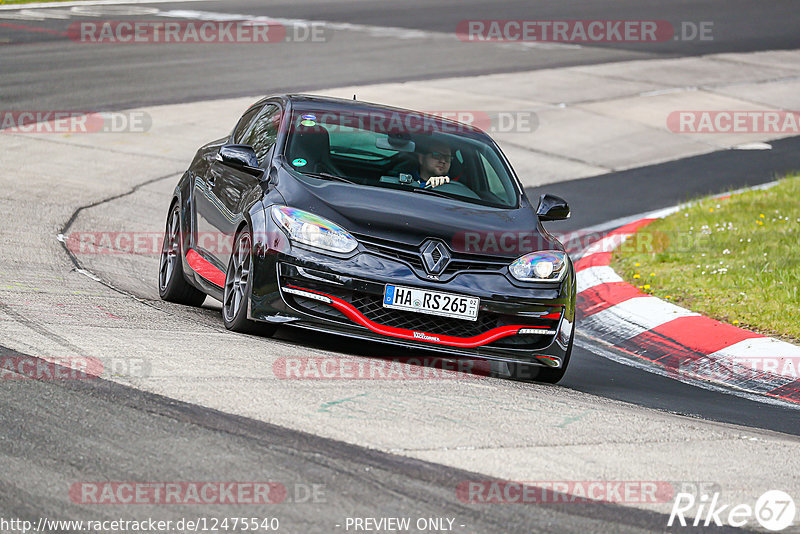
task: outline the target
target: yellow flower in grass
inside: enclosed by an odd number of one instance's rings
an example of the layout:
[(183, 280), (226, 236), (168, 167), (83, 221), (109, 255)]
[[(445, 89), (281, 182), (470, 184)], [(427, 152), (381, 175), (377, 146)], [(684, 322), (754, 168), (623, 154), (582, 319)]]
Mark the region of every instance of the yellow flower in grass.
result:
[(731, 323), (734, 324), (739, 324), (739, 321), (737, 320), (735, 320)]
[(759, 217), (763, 219), (765, 218), (765, 215), (764, 214), (760, 214)]
[(638, 262), (637, 262), (633, 265), (636, 267), (640, 267), (642, 265)]
[(651, 272), (650, 275), (652, 277), (656, 276), (657, 275), (653, 272)]
[(649, 290), (651, 286), (648, 284), (646, 284), (642, 287), (646, 290)]
[(635, 279), (639, 279), (640, 278), (640, 274), (636, 273), (638, 274), (634, 274), (633, 278)]

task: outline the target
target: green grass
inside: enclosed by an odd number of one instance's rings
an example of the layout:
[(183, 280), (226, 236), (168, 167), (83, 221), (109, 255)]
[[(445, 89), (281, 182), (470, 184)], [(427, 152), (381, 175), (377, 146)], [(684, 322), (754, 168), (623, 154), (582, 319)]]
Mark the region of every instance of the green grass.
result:
[(745, 192), (723, 200), (703, 199), (677, 213), (649, 225), (614, 252), (611, 266), (627, 281), (645, 292), (722, 321), (794, 342), (800, 341), (800, 196), (800, 176), (792, 176), (767, 190)]

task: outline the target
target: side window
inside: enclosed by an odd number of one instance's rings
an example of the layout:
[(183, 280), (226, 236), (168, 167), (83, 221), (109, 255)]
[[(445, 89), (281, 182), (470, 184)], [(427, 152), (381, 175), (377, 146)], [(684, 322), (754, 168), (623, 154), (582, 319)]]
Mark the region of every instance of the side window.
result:
[(255, 116), (261, 111), (262, 107), (260, 106), (254, 106), (246, 111), (239, 121), (234, 129), (232, 136), (232, 144), (241, 144), (243, 135)]
[(263, 166), (265, 157), (276, 141), (279, 129), (281, 114), (281, 109), (275, 105), (267, 105), (259, 116), (255, 120), (247, 131), (243, 136), (242, 143), (253, 147), (258, 158), (259, 164)]

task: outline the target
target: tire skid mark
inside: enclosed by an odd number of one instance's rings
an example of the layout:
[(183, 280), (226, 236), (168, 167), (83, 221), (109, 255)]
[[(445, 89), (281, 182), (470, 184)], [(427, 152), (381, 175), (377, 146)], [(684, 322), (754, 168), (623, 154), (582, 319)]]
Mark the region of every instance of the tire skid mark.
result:
[(7, 304), (0, 301), (0, 310), (19, 324), (32, 330), (39, 334), (79, 355), (83, 353), (82, 349), (65, 338), (48, 329), (40, 323), (21, 314)]

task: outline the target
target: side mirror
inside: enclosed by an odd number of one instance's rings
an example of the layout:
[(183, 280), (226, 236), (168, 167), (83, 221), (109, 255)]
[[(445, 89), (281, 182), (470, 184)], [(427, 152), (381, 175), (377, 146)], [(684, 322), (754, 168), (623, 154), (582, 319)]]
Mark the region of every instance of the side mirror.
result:
[(255, 176), (260, 176), (264, 171), (260, 168), (256, 154), (253, 148), (247, 145), (236, 145), (232, 144), (221, 147), (216, 159), (224, 165), (234, 168)]
[(570, 217), (570, 209), (567, 202), (563, 199), (557, 196), (548, 194), (543, 194), (540, 198), (537, 210), (537, 214), (540, 220), (545, 221), (563, 220)]

